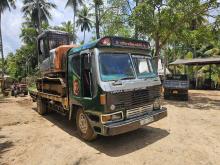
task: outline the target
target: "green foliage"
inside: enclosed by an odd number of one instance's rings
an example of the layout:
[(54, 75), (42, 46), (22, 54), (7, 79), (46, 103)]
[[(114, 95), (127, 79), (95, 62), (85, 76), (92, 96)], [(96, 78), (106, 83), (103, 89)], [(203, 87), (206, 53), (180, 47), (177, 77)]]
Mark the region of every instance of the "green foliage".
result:
[(6, 60), (7, 62), (6, 66), (7, 68), (7, 73), (13, 77), (15, 77), (16, 71), (16, 61), (14, 57), (14, 54), (13, 53), (9, 53)]
[(83, 1), (81, 0), (67, 0), (66, 7), (70, 7), (75, 11), (73, 12), (77, 12), (77, 10), (80, 4), (81, 6), (83, 3)]
[(218, 83), (220, 83), (220, 67), (217, 65), (213, 65), (212, 68), (212, 77), (211, 78), (213, 82), (214, 80), (215, 85)]
[(185, 59), (193, 59), (193, 53), (192, 52), (188, 52), (185, 57)]
[(112, 3), (111, 10), (110, 8), (105, 10), (105, 12), (103, 12), (101, 19), (102, 35), (104, 36), (108, 35), (109, 36), (117, 36), (132, 37), (132, 31), (128, 23), (129, 19), (129, 17), (127, 14), (126, 16), (127, 10), (125, 10), (125, 1), (121, 1), (117, 3), (118, 2), (114, 1)]
[[(83, 0), (67, 0), (66, 7), (71, 7), (73, 10), (74, 15), (73, 18), (73, 31), (75, 31), (76, 22), (75, 21), (78, 10), (78, 7), (83, 4)], [(74, 44), (76, 42), (76, 38), (74, 34), (76, 33), (73, 33), (73, 38), (72, 36), (73, 42)]]
[(2, 19), (1, 20), (2, 16), (2, 13), (7, 9), (11, 10), (9, 9), (14, 8), (14, 9), (16, 8), (15, 4), (15, 0), (1, 0), (0, 3), (0, 45), (1, 61), (2, 75), (2, 77), (5, 71), (5, 67), (4, 66), (5, 62), (4, 58), (3, 45), (2, 34), (1, 25), (2, 21), (1, 23)]
[[(39, 32), (40, 25), (44, 22), (48, 23), (48, 20), (53, 18), (50, 12), (51, 10), (56, 8), (57, 7), (56, 4), (52, 3), (53, 2), (49, 2), (46, 0), (23, 0), (23, 5), (22, 9), (21, 9), (24, 14), (24, 18), (29, 17), (33, 23), (34, 27), (36, 24)], [(39, 4), (39, 11), (38, 8), (38, 2)], [(39, 19), (40, 17), (40, 21)]]
[(70, 34), (70, 40), (73, 40), (75, 42), (77, 38), (75, 28), (73, 30), (73, 26), (74, 27), (72, 22), (70, 21), (66, 21), (68, 22), (62, 22), (60, 26), (52, 26), (54, 27), (50, 26), (49, 29), (51, 29), (58, 30), (66, 32)]
[(103, 37), (104, 36), (106, 35), (115, 36), (132, 37), (134, 33), (133, 34), (133, 29), (129, 19), (131, 12), (131, 10), (130, 5), (129, 5), (127, 0), (120, 0), (122, 1), (114, 0), (110, 0), (108, 5), (106, 5), (102, 11), (100, 18), (100, 22), (102, 30), (101, 32)]
[(211, 28), (203, 23), (207, 20), (203, 17), (208, 15), (209, 10), (217, 7), (216, 1), (211, 1), (203, 2), (199, 0), (188, 0), (182, 1), (170, 0), (166, 1), (150, 0), (146, 0), (137, 6), (132, 14), (132, 20), (136, 26), (139, 32), (143, 34), (148, 36), (154, 40), (155, 44), (155, 52), (157, 57), (161, 49), (166, 45), (171, 43), (172, 44), (180, 41), (180, 43), (182, 42), (189, 45), (193, 43), (195, 46), (200, 44), (207, 43), (207, 39), (211, 39)]

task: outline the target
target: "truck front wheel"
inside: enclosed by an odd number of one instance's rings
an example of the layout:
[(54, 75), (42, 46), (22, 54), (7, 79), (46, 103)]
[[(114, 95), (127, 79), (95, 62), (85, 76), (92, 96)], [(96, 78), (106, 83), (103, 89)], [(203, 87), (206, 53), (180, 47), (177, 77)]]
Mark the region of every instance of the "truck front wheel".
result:
[(77, 111), (76, 120), (77, 130), (81, 138), (82, 138), (87, 141), (91, 141), (95, 139), (97, 136), (91, 127), (88, 120), (86, 115), (85, 114), (82, 109), (80, 109)]
[(44, 115), (47, 111), (47, 107), (45, 101), (44, 101), (40, 98), (38, 98), (37, 101), (37, 111), (40, 115)]

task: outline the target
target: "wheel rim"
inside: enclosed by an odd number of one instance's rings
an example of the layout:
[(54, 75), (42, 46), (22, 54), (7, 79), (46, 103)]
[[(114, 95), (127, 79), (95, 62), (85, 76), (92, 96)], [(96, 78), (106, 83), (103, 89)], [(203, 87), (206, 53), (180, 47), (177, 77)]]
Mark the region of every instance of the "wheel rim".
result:
[(88, 125), (86, 117), (82, 112), (79, 116), (79, 127), (82, 133), (86, 134), (88, 127)]

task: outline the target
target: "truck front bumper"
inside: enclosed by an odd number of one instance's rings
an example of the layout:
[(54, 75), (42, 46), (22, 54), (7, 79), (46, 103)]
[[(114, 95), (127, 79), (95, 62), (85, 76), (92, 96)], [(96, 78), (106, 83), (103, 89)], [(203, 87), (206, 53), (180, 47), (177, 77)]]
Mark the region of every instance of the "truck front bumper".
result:
[(153, 122), (157, 121), (167, 116), (167, 109), (164, 107), (159, 110), (152, 111), (150, 114), (146, 114), (146, 115), (134, 118), (119, 122), (115, 123), (111, 123), (103, 125), (102, 131), (102, 135), (107, 136), (112, 136), (124, 133), (135, 130)]

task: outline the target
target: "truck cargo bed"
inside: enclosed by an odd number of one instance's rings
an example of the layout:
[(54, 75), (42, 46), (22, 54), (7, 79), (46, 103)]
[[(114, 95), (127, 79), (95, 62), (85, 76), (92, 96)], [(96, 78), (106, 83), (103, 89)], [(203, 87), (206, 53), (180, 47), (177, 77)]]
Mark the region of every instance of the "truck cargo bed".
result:
[(37, 101), (37, 98), (40, 98), (38, 97), (52, 101), (58, 102), (62, 104), (65, 109), (69, 108), (68, 107), (68, 98), (66, 97), (62, 97), (58, 95), (50, 94), (46, 93), (33, 90), (29, 90), (29, 93), (33, 100), (33, 101)]

